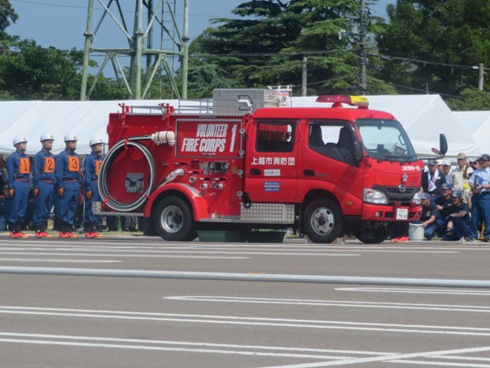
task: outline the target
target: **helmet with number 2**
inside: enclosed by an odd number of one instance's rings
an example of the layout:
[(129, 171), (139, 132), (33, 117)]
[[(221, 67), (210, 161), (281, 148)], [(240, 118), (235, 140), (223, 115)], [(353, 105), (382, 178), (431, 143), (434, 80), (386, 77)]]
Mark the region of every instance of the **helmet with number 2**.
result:
[(73, 134), (69, 133), (70, 134), (66, 134), (64, 138), (64, 142), (69, 142), (73, 141), (75, 142), (77, 141), (77, 137)]
[(40, 142), (42, 142), (46, 140), (50, 140), (54, 141), (54, 136), (52, 134), (48, 133), (43, 133), (45, 134), (42, 134), (40, 138)]

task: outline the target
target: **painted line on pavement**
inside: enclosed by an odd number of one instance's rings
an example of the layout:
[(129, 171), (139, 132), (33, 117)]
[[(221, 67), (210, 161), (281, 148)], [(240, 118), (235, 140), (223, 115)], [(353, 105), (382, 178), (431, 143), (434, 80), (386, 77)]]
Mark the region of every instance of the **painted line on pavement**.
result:
[(422, 294), (445, 295), (461, 295), (484, 296), (490, 296), (490, 291), (484, 290), (463, 290), (453, 289), (455, 290), (447, 289), (429, 289), (425, 288), (421, 289), (401, 288), (389, 288), (361, 287), (353, 287), (351, 288), (336, 288), (333, 290), (340, 291), (367, 292), (370, 293), (389, 293), (402, 294), (406, 293), (411, 294)]
[(162, 297), (166, 300), (188, 301), (192, 302), (199, 301), (203, 302), (230, 303), (255, 304), (295, 305), (310, 306), (324, 306), (341, 307), (364, 308), (374, 308), (395, 309), (436, 311), (465, 312), (490, 313), (490, 307), (483, 306), (461, 305), (429, 304), (403, 303), (374, 302), (358, 301), (319, 300), (293, 299), (261, 298), (233, 297), (217, 296), (175, 296), (171, 297)]
[(149, 313), (122, 311), (88, 310), (49, 308), (37, 308), (13, 306), (1, 306), (0, 314), (27, 315), (35, 316), (68, 317), (90, 319), (108, 319), (136, 321), (170, 322), (193, 323), (238, 326), (244, 326), (290, 328), (363, 331), (372, 331), (394, 333), (405, 333), (463, 336), (479, 336), (490, 337), (490, 328), (450, 326), (412, 325), (407, 324), (377, 323), (342, 321), (316, 320), (295, 319), (227, 316), (220, 315), (175, 314), (169, 313)]

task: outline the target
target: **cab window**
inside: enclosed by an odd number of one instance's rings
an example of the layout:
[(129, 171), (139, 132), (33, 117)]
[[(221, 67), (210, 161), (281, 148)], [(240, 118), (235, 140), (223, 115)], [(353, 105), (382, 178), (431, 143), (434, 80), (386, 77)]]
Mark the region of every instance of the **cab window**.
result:
[(279, 122), (275, 121), (273, 122), (263, 121), (258, 123), (257, 129), (256, 150), (258, 152), (292, 152), (294, 147), (294, 122), (285, 121)]
[(347, 125), (340, 122), (312, 122), (309, 127), (309, 146), (313, 151), (338, 161), (346, 163), (350, 165), (356, 165), (353, 157), (354, 147), (354, 137), (352, 128)]

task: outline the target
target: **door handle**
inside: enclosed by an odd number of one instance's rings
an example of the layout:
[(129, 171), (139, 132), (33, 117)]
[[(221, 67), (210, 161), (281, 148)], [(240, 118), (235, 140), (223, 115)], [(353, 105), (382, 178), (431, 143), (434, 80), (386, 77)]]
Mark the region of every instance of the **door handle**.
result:
[(304, 176), (315, 176), (315, 172), (314, 171), (309, 169), (305, 169), (303, 172)]
[(251, 169), (250, 172), (251, 175), (261, 175), (261, 170), (257, 169)]

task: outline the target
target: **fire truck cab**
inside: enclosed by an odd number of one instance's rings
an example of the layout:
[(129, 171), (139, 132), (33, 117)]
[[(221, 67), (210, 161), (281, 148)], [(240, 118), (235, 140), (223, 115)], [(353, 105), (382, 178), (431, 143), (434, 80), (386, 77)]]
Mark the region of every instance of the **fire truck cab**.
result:
[[(325, 107), (254, 107), (253, 99), (244, 94), (235, 94), (235, 100), (224, 110), (182, 112), (172, 106), (163, 104), (157, 109), (142, 112), (127, 106), (122, 106), (122, 112), (110, 114), (108, 129), (110, 149), (101, 168), (99, 187), (104, 205), (114, 212), (144, 216), (147, 220), (147, 234), (156, 234), (167, 240), (188, 241), (196, 238), (198, 230), (242, 230), (291, 228), (316, 243), (328, 243), (345, 234), (352, 234), (365, 243), (379, 243), (388, 238), (388, 223), (418, 220), (421, 214), (420, 191), (423, 162), (419, 160), (403, 127), (390, 113), (369, 109), (366, 97), (320, 96), (316, 101), (325, 103)], [(442, 155), (448, 149), (445, 140), (441, 139)]]

